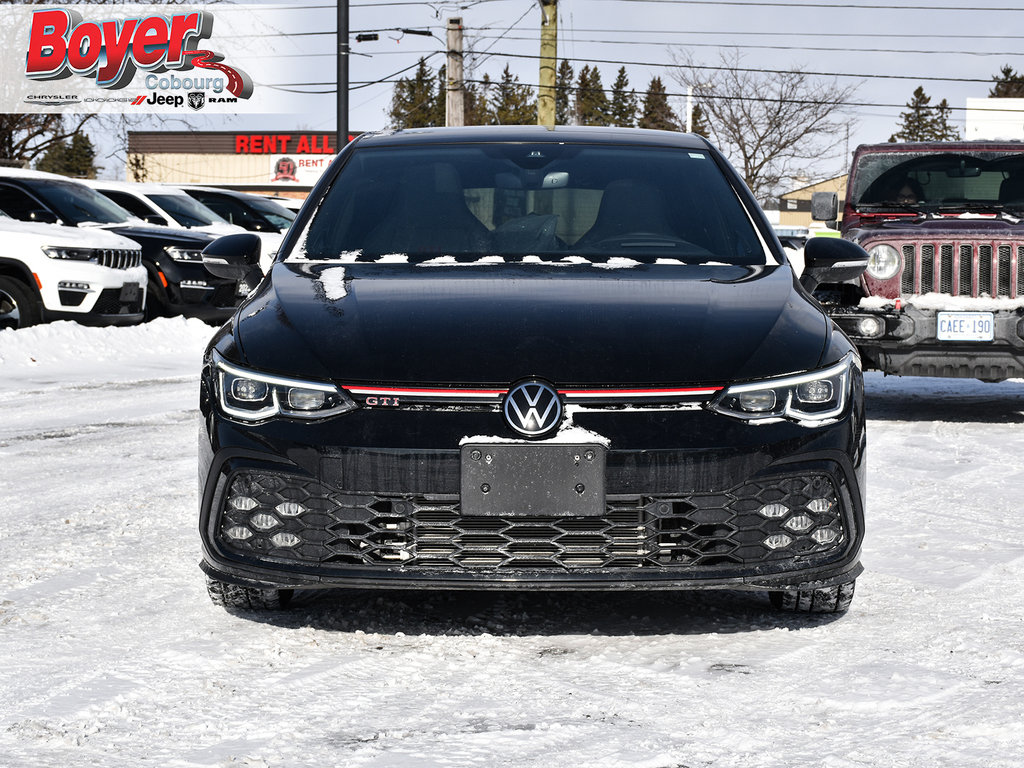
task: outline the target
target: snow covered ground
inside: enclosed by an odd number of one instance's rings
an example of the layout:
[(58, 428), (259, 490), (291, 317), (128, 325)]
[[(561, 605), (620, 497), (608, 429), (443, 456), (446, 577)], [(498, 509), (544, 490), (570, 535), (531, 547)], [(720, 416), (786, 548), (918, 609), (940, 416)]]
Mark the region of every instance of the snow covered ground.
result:
[(196, 499), (197, 368), (210, 327), (178, 318), (125, 329), (88, 329), (64, 322), (0, 335), (0, 766), (229, 766), (286, 768), (471, 766), (689, 768), (783, 767), (1016, 768), (1024, 761), (1024, 531), (1020, 523), (1024, 482), (1024, 383), (869, 378), (869, 493), (865, 572), (850, 612), (842, 618), (781, 616), (758, 594), (605, 595), (356, 593), (305, 600), (288, 613), (231, 615), (209, 603), (197, 564)]

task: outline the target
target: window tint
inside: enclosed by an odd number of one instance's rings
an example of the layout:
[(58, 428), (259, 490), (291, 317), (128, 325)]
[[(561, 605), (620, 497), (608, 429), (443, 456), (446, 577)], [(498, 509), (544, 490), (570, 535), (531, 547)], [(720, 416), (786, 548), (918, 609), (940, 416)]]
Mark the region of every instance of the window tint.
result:
[(114, 202), (132, 214), (143, 219), (148, 216), (157, 215), (157, 211), (147, 205), (142, 201), (132, 195), (122, 192), (111, 190), (99, 190), (101, 194)]
[(578, 256), (598, 261), (619, 256), (649, 262), (661, 258), (693, 262), (717, 261), (738, 264), (765, 264), (765, 250), (742, 204), (709, 154), (699, 150), (545, 143), (541, 144), (477, 144), (357, 150), (323, 201), (309, 227), (305, 241), (306, 258), (332, 258), (358, 250), (364, 255), (405, 254), (412, 258), (448, 255), (467, 257)]

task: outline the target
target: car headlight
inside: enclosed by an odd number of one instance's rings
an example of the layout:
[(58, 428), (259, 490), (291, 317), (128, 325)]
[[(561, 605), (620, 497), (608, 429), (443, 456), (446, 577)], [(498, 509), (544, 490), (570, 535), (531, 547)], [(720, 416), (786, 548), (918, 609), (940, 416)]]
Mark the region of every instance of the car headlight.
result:
[(255, 422), (279, 416), (304, 419), (319, 419), (353, 410), (357, 406), (345, 391), (333, 384), (286, 378), (244, 369), (226, 362), (216, 351), (213, 355), (213, 364), (217, 379), (216, 386), (220, 408), (228, 415), (244, 421)]
[(850, 371), (858, 361), (851, 351), (838, 363), (827, 368), (802, 374), (729, 386), (710, 404), (711, 409), (717, 412), (749, 421), (763, 421), (784, 419), (815, 424), (838, 417), (845, 410), (850, 388)]
[(45, 255), (52, 259), (83, 261), (97, 261), (97, 254), (95, 250), (90, 248), (77, 248), (52, 246), (42, 248)]
[(899, 271), (901, 267), (901, 257), (898, 251), (890, 245), (883, 244), (872, 247), (869, 251), (869, 258), (866, 272), (872, 277), (879, 280), (887, 280), (893, 278)]
[(175, 261), (190, 262), (202, 262), (203, 258), (202, 253), (202, 249), (190, 249), (173, 246), (165, 247), (165, 253)]

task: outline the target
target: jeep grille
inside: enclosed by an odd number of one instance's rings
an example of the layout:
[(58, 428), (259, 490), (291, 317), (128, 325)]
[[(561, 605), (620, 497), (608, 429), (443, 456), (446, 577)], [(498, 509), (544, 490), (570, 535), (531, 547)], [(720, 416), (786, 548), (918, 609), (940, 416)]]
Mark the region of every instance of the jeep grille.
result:
[(904, 266), (901, 281), (901, 292), (906, 295), (935, 292), (946, 295), (976, 297), (984, 296), (1014, 298), (1024, 295), (1024, 245), (998, 242), (972, 243), (947, 243), (907, 243), (902, 246)]

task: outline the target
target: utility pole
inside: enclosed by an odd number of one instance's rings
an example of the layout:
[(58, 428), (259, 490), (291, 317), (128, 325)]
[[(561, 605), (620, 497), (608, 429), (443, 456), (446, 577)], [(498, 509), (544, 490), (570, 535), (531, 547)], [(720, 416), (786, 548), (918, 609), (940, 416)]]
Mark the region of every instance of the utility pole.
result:
[(336, 151), (340, 151), (348, 143), (349, 127), (348, 123), (349, 111), (349, 101), (348, 97), (349, 81), (349, 56), (350, 52), (349, 35), (349, 0), (337, 0), (337, 68), (336, 119)]
[(447, 25), (447, 47), (445, 121), (445, 126), (464, 126), (464, 84), (463, 61), (463, 30), (461, 18), (449, 18)]
[(555, 99), (557, 44), (557, 0), (539, 0), (542, 12), (538, 101), (538, 125), (553, 127), (555, 123)]

